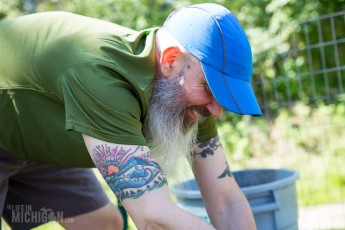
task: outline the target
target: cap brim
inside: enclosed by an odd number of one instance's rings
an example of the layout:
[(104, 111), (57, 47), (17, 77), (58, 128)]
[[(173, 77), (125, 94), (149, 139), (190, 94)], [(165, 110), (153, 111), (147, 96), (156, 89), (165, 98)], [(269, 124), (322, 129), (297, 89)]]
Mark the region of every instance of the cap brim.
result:
[(204, 72), (207, 82), (212, 93), (216, 100), (220, 104), (226, 109), (232, 112), (240, 114), (244, 114), (256, 116), (261, 116), (262, 114), (250, 82), (241, 80), (234, 77), (227, 76), (218, 71), (206, 64), (202, 62), (200, 62)]

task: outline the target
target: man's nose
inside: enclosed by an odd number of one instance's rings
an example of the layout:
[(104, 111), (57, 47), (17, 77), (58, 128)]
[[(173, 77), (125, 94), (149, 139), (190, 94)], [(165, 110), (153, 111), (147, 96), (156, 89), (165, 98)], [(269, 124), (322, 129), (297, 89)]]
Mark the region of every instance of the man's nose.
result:
[(210, 103), (206, 105), (207, 110), (208, 109), (212, 116), (216, 117), (217, 118), (221, 116), (222, 110), (223, 109), (221, 105), (213, 98), (212, 99)]

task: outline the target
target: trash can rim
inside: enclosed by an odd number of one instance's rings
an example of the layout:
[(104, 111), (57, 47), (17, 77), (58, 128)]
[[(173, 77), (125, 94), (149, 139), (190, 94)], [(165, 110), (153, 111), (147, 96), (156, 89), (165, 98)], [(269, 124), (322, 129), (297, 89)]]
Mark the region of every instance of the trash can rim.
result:
[[(274, 190), (288, 185), (294, 182), (298, 177), (298, 172), (294, 170), (290, 169), (282, 168), (277, 169), (271, 168), (265, 168), (259, 169), (261, 168), (257, 169), (253, 169), (237, 170), (232, 172), (235, 174), (243, 172), (267, 171), (278, 171), (283, 172), (290, 173), (290, 175), (283, 179), (262, 184), (245, 187), (240, 188), (245, 195), (256, 194), (262, 192), (266, 192)], [(193, 190), (183, 191), (177, 187), (192, 182), (196, 179), (192, 178), (179, 183), (173, 185), (171, 188), (172, 193), (178, 198), (181, 199), (198, 199), (202, 198), (201, 194), (199, 190)]]

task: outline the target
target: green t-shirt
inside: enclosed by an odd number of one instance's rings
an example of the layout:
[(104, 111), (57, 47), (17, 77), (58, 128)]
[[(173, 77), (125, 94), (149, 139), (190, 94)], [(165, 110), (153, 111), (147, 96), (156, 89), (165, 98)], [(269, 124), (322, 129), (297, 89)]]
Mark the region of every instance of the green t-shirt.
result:
[[(85, 167), (94, 167), (82, 138), (81, 132), (105, 141), (121, 144), (147, 145), (141, 128), (147, 117), (149, 100), (154, 86), (154, 65), (155, 61), (154, 42), (156, 27), (138, 32), (112, 23), (64, 12), (51, 12), (27, 15), (0, 23), (0, 148), (27, 160), (38, 162), (51, 163), (64, 166)], [(200, 125), (198, 137), (200, 142), (215, 136), (217, 132), (213, 119), (207, 119), (205, 123)]]

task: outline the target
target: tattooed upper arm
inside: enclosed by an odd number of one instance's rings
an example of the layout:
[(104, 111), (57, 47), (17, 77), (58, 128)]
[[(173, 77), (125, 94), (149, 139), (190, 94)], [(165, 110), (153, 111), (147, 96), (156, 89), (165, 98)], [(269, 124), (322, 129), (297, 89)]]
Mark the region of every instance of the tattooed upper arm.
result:
[[(215, 137), (210, 139), (210, 140), (197, 144), (194, 148), (191, 154), (193, 158), (209, 159), (209, 161), (211, 165), (212, 163), (210, 162), (215, 162), (210, 159), (216, 157), (215, 154), (217, 151), (218, 153), (221, 148), (221, 144), (218, 136)], [(222, 172), (217, 178), (219, 179), (227, 177), (232, 177), (232, 174), (228, 164), (226, 160), (224, 156), (224, 161), (220, 161), (223, 162), (225, 168)], [(213, 168), (215, 167), (211, 167), (209, 168)], [(223, 151), (222, 154), (224, 154)]]
[(215, 137), (210, 139), (210, 140), (197, 144), (193, 151), (191, 153), (193, 157), (195, 157), (199, 156), (203, 158), (207, 158), (208, 155), (214, 155), (214, 153), (220, 146), (221, 148), (221, 144), (218, 136)]
[(121, 200), (128, 198), (139, 198), (147, 191), (159, 188), (167, 183), (166, 179), (159, 164), (154, 159), (148, 147), (135, 145), (122, 145), (105, 142), (88, 136), (84, 136), (85, 142), (89, 151), (90, 155), (96, 166), (116, 196)]
[(226, 167), (224, 171), (221, 175), (217, 177), (218, 179), (228, 177), (232, 177), (232, 175), (231, 171), (227, 162), (226, 163)]

